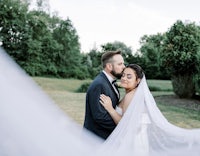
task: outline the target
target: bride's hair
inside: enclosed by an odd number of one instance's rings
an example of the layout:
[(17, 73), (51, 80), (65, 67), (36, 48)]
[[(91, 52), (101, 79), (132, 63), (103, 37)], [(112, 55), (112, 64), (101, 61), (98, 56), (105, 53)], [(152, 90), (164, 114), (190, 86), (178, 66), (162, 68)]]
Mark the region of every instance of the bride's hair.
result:
[(143, 69), (139, 66), (140, 65), (135, 64), (130, 64), (126, 66), (126, 68), (130, 68), (134, 70), (136, 74), (136, 79), (139, 79), (137, 78), (142, 79), (144, 75)]

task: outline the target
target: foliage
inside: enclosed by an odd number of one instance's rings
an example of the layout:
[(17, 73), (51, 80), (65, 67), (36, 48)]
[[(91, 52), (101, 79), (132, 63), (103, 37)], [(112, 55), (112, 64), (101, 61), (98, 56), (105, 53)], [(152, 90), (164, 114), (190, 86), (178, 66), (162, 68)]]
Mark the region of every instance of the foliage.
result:
[(64, 21), (62, 21), (60, 22), (58, 26), (59, 27), (56, 27), (53, 33), (53, 35), (57, 42), (63, 46), (63, 47), (59, 52), (57, 58), (57, 62), (58, 60), (59, 64), (57, 64), (58, 68), (58, 73), (63, 77), (71, 77), (84, 79), (85, 78), (80, 75), (79, 74), (83, 71), (80, 69), (85, 69), (83, 68), (78, 68), (81, 67), (81, 59), (79, 39), (75, 28), (73, 28), (72, 22), (68, 19)]
[[(93, 49), (86, 53), (80, 53), (80, 46), (78, 33), (73, 25), (73, 23), (69, 18), (65, 19), (61, 19), (57, 14), (50, 14), (49, 9), (48, 0), (36, 0), (37, 4), (37, 8), (34, 10), (28, 10), (31, 0), (1, 0), (0, 7), (0, 44), (7, 52), (26, 72), (32, 76), (38, 76), (55, 77), (85, 79), (89, 78), (93, 79), (102, 69), (101, 62), (101, 55), (108, 50), (115, 50), (120, 49), (124, 58), (126, 64), (134, 63), (138, 64), (143, 68), (147, 78), (150, 79), (169, 79), (174, 76), (187, 76), (192, 78), (181, 87), (177, 90), (182, 90), (188, 83), (199, 92), (199, 79), (195, 78), (195, 82), (192, 84), (194, 75), (199, 75), (200, 63), (200, 52), (199, 48), (200, 40), (200, 28), (194, 23), (184, 23), (178, 20), (169, 30), (169, 31), (163, 34), (149, 35), (151, 36), (144, 35), (141, 39), (141, 48), (135, 54), (130, 47), (119, 41), (109, 42), (101, 45), (101, 50)], [(175, 84), (184, 84), (171, 81)], [(189, 92), (195, 92), (194, 89)]]
[(89, 87), (91, 83), (90, 82), (86, 82), (80, 86), (76, 91), (77, 92), (82, 93), (86, 93), (88, 88)]
[(152, 91), (162, 91), (160, 87), (153, 86), (149, 86), (149, 90)]
[(101, 61), (101, 57), (104, 52), (107, 51), (121, 50), (122, 52), (123, 58), (124, 56), (125, 64), (129, 63), (126, 61), (133, 57), (131, 48), (126, 46), (124, 43), (118, 41), (112, 42), (114, 43), (109, 42), (105, 44), (101, 45), (102, 50), (100, 51), (94, 48), (95, 49), (90, 50), (90, 52), (86, 55), (84, 55), (84, 60), (83, 64), (86, 65), (87, 65), (89, 74), (90, 74), (90, 78), (92, 78), (92, 79), (102, 70)]
[(29, 17), (28, 16), (30, 38), (27, 43), (28, 44), (28, 48), (26, 52), (27, 62), (26, 60), (25, 64), (21, 66), (31, 75), (38, 76), (44, 75), (48, 76), (51, 75), (58, 76), (57, 68), (56, 66), (57, 54), (55, 54), (63, 48), (61, 44), (57, 43), (58, 42), (54, 39), (50, 29), (49, 22), (51, 21), (49, 15), (44, 12), (32, 11), (28, 13)]
[(103, 53), (104, 52), (101, 52), (96, 49), (92, 49), (85, 57), (86, 57), (85, 62), (86, 66), (87, 64), (89, 74), (90, 76), (89, 78), (93, 79), (102, 69), (101, 62), (101, 57)]
[(174, 91), (178, 96), (183, 98), (188, 97), (192, 97), (195, 93), (195, 89), (194, 85), (193, 76), (197, 73), (198, 73), (200, 61), (199, 55), (200, 41), (200, 31), (199, 27), (194, 24), (196, 23), (184, 23), (181, 21), (177, 21), (169, 30), (166, 34), (166, 38), (164, 41), (163, 46), (164, 48), (162, 52), (162, 58), (164, 66), (169, 70), (172, 76), (172, 82), (174, 89)]
[(196, 23), (184, 23), (181, 21), (177, 21), (166, 34), (166, 38), (164, 41), (164, 47), (162, 55), (164, 65), (169, 69), (172, 75), (188, 73), (188, 74), (192, 74), (197, 73), (200, 61), (199, 58), (198, 54), (200, 49), (200, 31), (199, 27), (194, 24)]
[(77, 33), (70, 19), (64, 20), (61, 19), (55, 15), (51, 16), (47, 11), (49, 11), (47, 1), (37, 0), (38, 10), (28, 10), (29, 1), (13, 0), (2, 0), (0, 4), (1, 9), (0, 12), (0, 16), (2, 20), (0, 22), (0, 40), (2, 43), (2, 47), (7, 51), (9, 55), (13, 57), (20, 66), (28, 73), (33, 76), (40, 76), (67, 77), (71, 77), (83, 79), (89, 76), (88, 72), (87, 67), (81, 65), (81, 61), (82, 57), (80, 53), (80, 49), (79, 38)]
[(102, 45), (102, 47), (101, 45), (102, 49), (103, 53), (105, 51), (117, 50), (121, 50), (122, 54), (122, 55), (124, 59), (125, 64), (128, 64), (133, 63), (132, 58), (133, 54), (132, 56), (132, 51), (131, 47), (126, 46), (123, 42), (117, 41), (113, 42), (114, 43), (109, 42), (107, 43)]
[(165, 34), (159, 34), (159, 33), (156, 35), (151, 35), (149, 36), (145, 35), (141, 38), (140, 43), (141, 45), (140, 52), (142, 56), (142, 59), (144, 63), (144, 68), (143, 68), (147, 77), (150, 79), (156, 79), (154, 78), (161, 79), (168, 79), (170, 78), (169, 74), (162, 64), (161, 55), (160, 57), (163, 47), (163, 45), (162, 44), (165, 37)]
[(0, 7), (0, 20), (0, 40), (2, 43), (2, 45), (9, 54), (19, 63), (20, 61), (25, 62), (26, 58), (23, 50), (22, 47), (26, 49), (27, 49), (27, 45), (26, 42), (29, 38), (29, 31), (26, 26), (27, 24), (26, 20), (27, 16), (28, 6), (26, 3), (21, 3), (20, 0), (1, 0)]

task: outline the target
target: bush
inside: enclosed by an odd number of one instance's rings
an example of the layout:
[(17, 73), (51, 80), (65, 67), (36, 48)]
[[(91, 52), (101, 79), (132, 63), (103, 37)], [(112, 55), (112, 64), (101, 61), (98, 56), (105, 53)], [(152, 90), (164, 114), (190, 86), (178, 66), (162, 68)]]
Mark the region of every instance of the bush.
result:
[(161, 91), (163, 90), (159, 87), (153, 86), (149, 86), (149, 90), (152, 91)]
[(149, 86), (149, 90), (152, 91), (162, 91), (169, 92), (174, 90), (172, 89), (159, 87), (157, 86)]
[(76, 92), (83, 93), (87, 92), (87, 90), (90, 84), (91, 83), (87, 82), (83, 84), (76, 90)]

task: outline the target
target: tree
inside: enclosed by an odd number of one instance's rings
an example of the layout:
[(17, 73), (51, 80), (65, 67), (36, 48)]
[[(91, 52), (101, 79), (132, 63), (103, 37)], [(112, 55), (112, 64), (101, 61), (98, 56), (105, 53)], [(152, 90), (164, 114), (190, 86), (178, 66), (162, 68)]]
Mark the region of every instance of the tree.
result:
[(17, 63), (21, 64), (21, 61), (26, 61), (26, 56), (23, 49), (26, 49), (27, 47), (26, 41), (29, 39), (29, 31), (26, 26), (28, 24), (26, 23), (28, 8), (28, 4), (24, 2), (23, 4), (20, 0), (1, 0), (0, 7), (0, 34), (0, 40), (2, 43), (2, 45), (9, 55), (15, 59)]
[(103, 53), (104, 52), (101, 52), (94, 48), (95, 49), (90, 50), (90, 51), (87, 55), (87, 65), (90, 76), (90, 78), (94, 79), (93, 78), (102, 70), (101, 60), (101, 57)]
[(144, 61), (144, 66), (143, 68), (147, 77), (150, 79), (168, 79), (170, 78), (169, 74), (165, 68), (163, 67), (161, 57), (160, 57), (163, 46), (162, 44), (165, 37), (165, 34), (163, 34), (158, 33), (158, 34), (149, 36), (145, 35), (142, 37), (140, 41), (141, 47), (139, 50)]
[(199, 27), (194, 24), (196, 23), (184, 23), (181, 21), (177, 21), (169, 30), (166, 34), (166, 39), (163, 44), (164, 48), (162, 54), (162, 59), (165, 66), (170, 71), (172, 80), (172, 83), (174, 91), (179, 97), (184, 98), (188, 98), (192, 97), (195, 93), (195, 85), (193, 79), (195, 74), (198, 73), (199, 66), (200, 60), (199, 56), (200, 40), (200, 31)]
[(56, 41), (63, 46), (63, 48), (58, 55), (57, 59), (58, 65), (58, 69), (59, 75), (61, 75), (63, 77), (70, 77), (82, 79), (85, 78), (88, 73), (87, 72), (87, 67), (81, 65), (82, 57), (82, 56), (80, 53), (80, 48), (79, 37), (75, 28), (74, 28), (72, 23), (70, 19), (66, 19), (68, 20), (61, 20), (57, 27), (55, 28), (53, 32), (53, 36)]
[(40, 13), (41, 10), (41, 12), (45, 12), (49, 13), (50, 11), (50, 9), (49, 0), (36, 0), (37, 8), (37, 9)]
[(81, 63), (87, 65), (89, 74), (90, 74), (90, 78), (94, 79), (93, 78), (102, 70), (101, 62), (101, 58), (102, 54), (106, 51), (110, 51), (121, 50), (125, 61), (133, 57), (132, 55), (132, 51), (130, 47), (127, 47), (124, 43), (117, 41), (116, 41), (112, 43), (109, 42), (105, 44), (101, 45), (101, 51), (100, 51), (95, 48), (92, 49), (88, 54), (84, 56), (84, 61), (85, 62)]
[(83, 79), (88, 76), (87, 66), (81, 66), (82, 56), (80, 53), (80, 49), (79, 38), (75, 28), (73, 27), (72, 23), (69, 19), (65, 20), (59, 18), (54, 14), (52, 18), (48, 12), (48, 6), (47, 4), (48, 0), (43, 1), (41, 0), (37, 0), (38, 9), (30, 11), (28, 9), (29, 0), (2, 0), (0, 4), (1, 9), (0, 12), (1, 21), (0, 19), (0, 40), (2, 43), (2, 45), (5, 49), (16, 61), (23, 69), (32, 76), (41, 76), (66, 77), (70, 78), (71, 77)]
[(115, 50), (121, 50), (123, 58), (124, 58), (125, 64), (132, 63), (134, 63), (131, 58), (132, 58), (133, 54), (132, 56), (132, 51), (131, 47), (126, 46), (123, 42), (117, 41), (116, 41), (112, 43), (110, 42), (106, 43), (106, 44), (101, 45), (102, 49), (102, 51)]

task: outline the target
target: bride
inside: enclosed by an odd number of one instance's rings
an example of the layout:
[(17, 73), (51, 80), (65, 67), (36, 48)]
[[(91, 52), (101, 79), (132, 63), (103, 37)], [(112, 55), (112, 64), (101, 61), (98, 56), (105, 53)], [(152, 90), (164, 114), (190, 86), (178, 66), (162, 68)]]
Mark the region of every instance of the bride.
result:
[[(161, 113), (157, 107), (153, 97), (148, 88), (144, 74), (138, 76), (136, 70), (131, 66), (139, 67), (132, 64), (124, 70), (124, 74), (121, 80), (121, 86), (125, 88), (127, 92), (124, 98), (116, 109), (108, 110), (112, 116), (117, 115), (116, 121), (117, 126), (113, 132), (106, 141), (99, 140), (96, 136), (94, 136), (77, 124), (63, 113), (42, 91), (29, 76), (26, 75), (6, 54), (1, 48), (0, 51), (0, 137), (0, 156), (67, 156), (65, 155), (75, 156), (88, 155), (89, 156), (106, 154), (106, 156), (115, 155), (151, 156), (199, 156), (200, 150), (200, 129), (194, 129), (190, 130), (177, 127), (169, 123)], [(110, 100), (102, 94), (101, 100), (103, 105), (108, 108), (106, 100)], [(135, 87), (130, 87), (128, 83), (133, 85)], [(133, 80), (137, 77), (137, 81)]]
[[(121, 79), (120, 87), (124, 88), (126, 93), (125, 95), (116, 108), (113, 108), (111, 98), (103, 94), (100, 97), (100, 102), (108, 112), (115, 122), (117, 124), (119, 123), (123, 115), (126, 111), (133, 97), (138, 86), (144, 75), (141, 67), (135, 64), (129, 64), (124, 70)], [(132, 141), (128, 144), (131, 144), (127, 146), (132, 146), (132, 151), (135, 152), (137, 151), (138, 156), (139, 155), (147, 155), (149, 152), (149, 143), (147, 135), (147, 130), (148, 124), (152, 123), (151, 122), (149, 118), (148, 113), (145, 107), (143, 107), (138, 119), (140, 126), (137, 131), (134, 132), (137, 134), (134, 139), (131, 135), (131, 139), (126, 140), (126, 143), (128, 140)], [(136, 113), (139, 114), (139, 113), (140, 112)]]
[(113, 108), (111, 100), (108, 96), (104, 95), (100, 95), (100, 102), (108, 112), (111, 116), (117, 125), (115, 129), (102, 146), (100, 151), (103, 152), (118, 153), (126, 155), (147, 156), (188, 156), (190, 155), (195, 156), (200, 155), (200, 129), (194, 129), (190, 130), (177, 127), (169, 123), (157, 107), (154, 99), (148, 88), (144, 74), (141, 67), (135, 64), (129, 64), (124, 70), (122, 75), (121, 80), (120, 86), (124, 88), (126, 92), (124, 97), (119, 104), (117, 108)]

